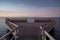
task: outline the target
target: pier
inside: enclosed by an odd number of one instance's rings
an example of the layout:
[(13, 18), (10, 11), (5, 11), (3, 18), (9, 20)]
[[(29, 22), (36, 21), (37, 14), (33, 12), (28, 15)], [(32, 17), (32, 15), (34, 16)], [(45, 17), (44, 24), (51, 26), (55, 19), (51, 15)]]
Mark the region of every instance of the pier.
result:
[(0, 40), (8, 40), (6, 39), (7, 35), (8, 35), (12, 33), (13, 37), (9, 40), (47, 40), (47, 38), (50, 40), (55, 40), (55, 38), (53, 38), (53, 36), (48, 33), (53, 29), (54, 29), (55, 21), (54, 19), (49, 18), (43, 19), (37, 18), (31, 19), (33, 18), (21, 18), (23, 19), (14, 18), (16, 19), (12, 18), (8, 18), (6, 19), (6, 23), (8, 26), (8, 30), (9, 28), (10, 32), (1, 37)]

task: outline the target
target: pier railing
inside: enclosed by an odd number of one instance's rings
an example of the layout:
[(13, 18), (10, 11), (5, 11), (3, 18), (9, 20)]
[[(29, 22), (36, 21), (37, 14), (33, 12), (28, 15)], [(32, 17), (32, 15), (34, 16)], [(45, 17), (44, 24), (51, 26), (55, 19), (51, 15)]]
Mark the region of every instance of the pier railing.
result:
[[(13, 29), (10, 30), (11, 31), (6, 34), (0, 38), (0, 40), (10, 40), (10, 39), (8, 39), (8, 37), (9, 35), (14, 33), (13, 37), (11, 38), (11, 40), (13, 40), (13, 38), (16, 40), (17, 39), (16, 33), (17, 34), (17, 28), (18, 28), (18, 25), (15, 24), (9, 21), (8, 22), (11, 26), (14, 27)], [(14, 26), (15, 26), (15, 27)]]
[(10, 27), (7, 28), (10, 30), (11, 30), (16, 27), (17, 27), (19, 26), (9, 21), (6, 21), (6, 22)]
[(48, 32), (44, 30), (42, 26), (40, 26), (41, 32), (42, 37), (41, 35), (42, 40), (47, 40), (47, 36), (49, 39), (50, 40), (55, 40)]
[[(44, 30), (42, 26), (40, 26), (42, 37), (41, 35), (41, 40), (47, 40), (47, 38), (48, 36), (49, 40), (55, 40), (48, 32)], [(16, 33), (18, 32), (16, 31), (18, 27), (19, 26), (9, 21), (7, 22), (11, 25), (13, 26), (11, 27), (16, 26), (11, 30), (9, 31), (11, 32), (9, 32), (0, 38), (0, 40), (8, 40), (6, 37), (13, 32), (17, 32)], [(13, 40), (13, 38), (16, 38), (14, 40), (17, 40), (18, 35), (17, 37), (16, 34), (10, 39)]]
[[(8, 40), (5, 38), (9, 36), (7, 35), (9, 35), (15, 30), (17, 29), (15, 28), (13, 29), (9, 32), (0, 38), (0, 40)], [(12, 36), (12, 38), (13, 38), (13, 37)]]

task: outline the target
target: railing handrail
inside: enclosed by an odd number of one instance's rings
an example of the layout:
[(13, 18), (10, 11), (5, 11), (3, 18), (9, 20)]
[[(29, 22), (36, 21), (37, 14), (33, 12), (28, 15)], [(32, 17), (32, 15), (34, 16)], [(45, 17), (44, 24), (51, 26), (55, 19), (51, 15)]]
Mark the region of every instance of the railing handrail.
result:
[(51, 40), (56, 40), (46, 31), (44, 31), (44, 32), (50, 39)]
[(8, 22), (16, 27), (17, 27), (19, 26), (9, 21)]
[(1, 39), (2, 39), (11, 33), (15, 30), (17, 29), (17, 27), (13, 29), (9, 32), (0, 38)]
[(42, 26), (40, 26), (41, 31), (42, 29), (43, 34), (41, 35), (45, 35), (44, 34), (51, 40), (55, 40), (48, 32), (44, 30)]
[(14, 28), (19, 26), (14, 23), (10, 21), (6, 21), (6, 23), (9, 24), (7, 25), (11, 27), (7, 27), (10, 31)]
[[(4, 38), (11, 33), (18, 28), (18, 25), (15, 24), (9, 21), (8, 20), (9, 23), (15, 26), (15, 28), (14, 28), (9, 32), (0, 38), (0, 40)], [(42, 26), (40, 26), (40, 28), (44, 33), (50, 40), (55, 40), (47, 31), (43, 30)]]

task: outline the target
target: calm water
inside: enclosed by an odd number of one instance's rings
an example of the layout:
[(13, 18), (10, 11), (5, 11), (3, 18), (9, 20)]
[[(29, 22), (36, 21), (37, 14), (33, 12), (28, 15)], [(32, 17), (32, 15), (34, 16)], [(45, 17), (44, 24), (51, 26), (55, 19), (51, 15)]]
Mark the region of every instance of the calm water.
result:
[(7, 33), (8, 29), (7, 30), (7, 25), (5, 23), (5, 18), (0, 18), (0, 37)]
[[(54, 27), (55, 32), (54, 37), (55, 35), (56, 40), (60, 40), (60, 17), (56, 17), (54, 18), (56, 21), (56, 25)], [(5, 18), (0, 18), (0, 37), (7, 33), (8, 29), (6, 24), (5, 23)]]

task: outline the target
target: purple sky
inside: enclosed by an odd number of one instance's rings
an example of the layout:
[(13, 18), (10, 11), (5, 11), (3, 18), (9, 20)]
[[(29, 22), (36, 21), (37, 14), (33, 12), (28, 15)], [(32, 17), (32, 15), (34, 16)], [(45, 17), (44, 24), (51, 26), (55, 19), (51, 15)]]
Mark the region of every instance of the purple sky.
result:
[(19, 17), (60, 17), (60, 0), (0, 0), (0, 16), (3, 17), (16, 17), (14, 16)]

